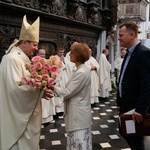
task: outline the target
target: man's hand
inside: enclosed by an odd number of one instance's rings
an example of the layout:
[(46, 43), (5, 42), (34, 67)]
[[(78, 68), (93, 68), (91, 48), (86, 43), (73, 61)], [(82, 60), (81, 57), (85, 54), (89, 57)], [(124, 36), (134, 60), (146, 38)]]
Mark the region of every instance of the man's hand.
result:
[(96, 66), (94, 66), (91, 62), (90, 66), (91, 64), (91, 70), (96, 70)]
[(53, 97), (54, 96), (54, 92), (50, 89), (46, 88), (44, 88), (44, 93), (43, 98), (47, 99), (48, 101), (48, 99)]
[(60, 58), (61, 61), (64, 62), (64, 56), (63, 54)]
[(142, 115), (136, 112), (134, 112), (132, 116), (133, 120), (139, 122), (137, 123), (142, 122), (143, 118)]

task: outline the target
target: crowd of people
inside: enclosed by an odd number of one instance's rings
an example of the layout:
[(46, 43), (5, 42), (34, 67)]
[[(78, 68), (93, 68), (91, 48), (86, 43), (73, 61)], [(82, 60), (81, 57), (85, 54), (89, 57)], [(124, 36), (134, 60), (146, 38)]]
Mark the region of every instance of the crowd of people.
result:
[[(39, 17), (31, 26), (27, 21), (26, 16), (24, 16), (19, 39), (13, 42), (8, 49), (2, 59), (0, 67), (0, 84), (1, 82), (0, 93), (1, 97), (0, 102), (0, 149), (5, 150), (23, 150), (21, 149), (35, 150), (39, 150), (39, 141), (41, 124), (46, 124), (54, 120), (54, 116), (60, 114), (64, 116), (67, 137), (66, 150), (77, 150), (77, 147), (82, 146), (81, 150), (92, 150), (92, 136), (91, 132), (92, 124), (92, 120), (91, 107), (98, 104), (100, 100), (104, 100), (109, 97), (110, 92), (112, 91), (111, 80), (111, 69), (113, 65), (116, 72), (116, 83), (118, 88), (116, 104), (117, 104), (120, 114), (123, 114), (133, 109), (134, 109), (132, 117), (134, 121), (141, 122), (144, 115), (150, 112), (149, 108), (150, 104), (149, 96), (150, 85), (150, 65), (149, 61), (150, 55), (150, 50), (142, 45), (141, 44), (138, 39), (138, 27), (135, 23), (131, 22), (122, 23), (119, 28), (119, 39), (121, 47), (120, 56), (117, 57), (114, 64), (110, 64), (108, 59), (109, 51), (106, 47), (103, 49), (98, 62), (92, 55), (92, 49), (85, 43), (75, 42), (70, 46), (70, 51), (66, 53), (64, 48), (57, 48), (55, 56), (62, 62), (62, 66), (55, 83), (48, 88), (44, 88), (44, 93), (42, 99), (39, 98), (41, 93), (40, 89), (20, 84), (23, 76), (28, 75), (29, 72), (25, 69), (25, 64), (30, 62), (30, 58), (35, 54), (42, 58), (46, 57), (47, 50), (43, 48), (38, 48), (39, 38)], [(131, 137), (124, 137), (132, 150), (144, 150), (144, 136), (133, 136)]]

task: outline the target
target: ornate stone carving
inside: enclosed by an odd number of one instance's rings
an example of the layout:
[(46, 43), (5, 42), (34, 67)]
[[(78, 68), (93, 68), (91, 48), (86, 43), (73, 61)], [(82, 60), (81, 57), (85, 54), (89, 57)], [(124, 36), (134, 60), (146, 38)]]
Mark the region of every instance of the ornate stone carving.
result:
[(57, 48), (61, 48), (60, 47), (67, 49), (68, 45), (67, 40), (67, 36), (69, 35), (65, 34), (58, 33), (57, 36), (57, 40), (55, 40), (55, 42), (57, 46)]
[(12, 0), (0, 0), (4, 2), (12, 3)]
[[(96, 46), (99, 34), (98, 32), (102, 32), (101, 31), (100, 27), (97, 31), (97, 28), (92, 25), (99, 26), (101, 22), (101, 15), (99, 7), (99, 4), (96, 3), (92, 4), (85, 1), (87, 0), (12, 0), (13, 4), (14, 5), (6, 3), (6, 1), (12, 1), (10, 0), (3, 0), (5, 4), (0, 7), (3, 13), (0, 16), (0, 20), (3, 25), (0, 25), (0, 53), (2, 50), (4, 51), (9, 47), (11, 39), (16, 37), (16, 35), (19, 36), (22, 19), (22, 14), (30, 10), (28, 14), (27, 14), (29, 18), (35, 17), (37, 15), (41, 15), (40, 36), (40, 41), (43, 45), (47, 45), (47, 49), (51, 51), (55, 49), (55, 46), (48, 47), (49, 43), (54, 43), (59, 47), (64, 47), (68, 52), (70, 49), (70, 45), (75, 41), (81, 42), (85, 42), (91, 46), (94, 55), (96, 55)], [(15, 15), (13, 11), (16, 7), (16, 12), (22, 13), (19, 15)], [(12, 5), (13, 9), (8, 11), (4, 9), (10, 8), (10, 5)], [(10, 26), (6, 26), (6, 21), (7, 23)], [(17, 7), (18, 4), (21, 7)], [(11, 12), (13, 13), (10, 15)]]
[(73, 43), (73, 42), (77, 41), (78, 42), (84, 42), (88, 44), (92, 49), (93, 53), (93, 56), (96, 57), (97, 51), (96, 44), (97, 46), (97, 39), (96, 38), (88, 37), (73, 35), (69, 34), (71, 35), (66, 35), (66, 45), (65, 43), (66, 47), (66, 48), (67, 53), (70, 49), (70, 47)]
[(66, 8), (67, 10), (66, 5), (67, 4), (66, 0), (52, 0), (52, 5), (50, 5), (50, 11), (53, 15), (54, 14), (61, 16), (66, 16)]
[(35, 9), (39, 9), (39, 4), (38, 0), (13, 0), (14, 3), (19, 5), (24, 6)]
[(67, 2), (66, 0), (50, 0), (52, 1), (48, 0), (40, 0), (40, 4), (41, 8), (42, 11), (50, 13), (61, 16), (66, 16)]
[(5, 50), (7, 50), (8, 46), (9, 48), (10, 43), (10, 39), (13, 37), (15, 37), (15, 28), (11, 27), (8, 25), (4, 26), (0, 26), (0, 36), (1, 34), (0, 39), (0, 49)]
[(86, 22), (86, 9), (82, 6), (84, 5), (80, 5), (82, 4), (78, 1), (80, 0), (70, 0), (69, 3), (69, 12), (68, 16), (69, 18), (83, 22)]
[(102, 15), (100, 13), (98, 6), (91, 5), (89, 9), (89, 14), (88, 23), (93, 24), (97, 26), (100, 26), (102, 23)]
[(47, 0), (41, 0), (39, 1), (40, 3), (40, 8), (42, 11), (50, 13), (50, 7), (48, 6), (52, 5), (52, 0), (51, 1)]
[(65, 48), (66, 52), (70, 51), (70, 47), (73, 43), (73, 42), (77, 41), (78, 42), (84, 42), (88, 44), (92, 49), (93, 53), (93, 57), (94, 55), (96, 58), (97, 50), (96, 46), (97, 44), (97, 40), (96, 38), (88, 37), (81, 36), (68, 34), (62, 34), (58, 33), (57, 35), (58, 37), (56, 41), (55, 39), (55, 45), (56, 43), (57, 47), (61, 47)]

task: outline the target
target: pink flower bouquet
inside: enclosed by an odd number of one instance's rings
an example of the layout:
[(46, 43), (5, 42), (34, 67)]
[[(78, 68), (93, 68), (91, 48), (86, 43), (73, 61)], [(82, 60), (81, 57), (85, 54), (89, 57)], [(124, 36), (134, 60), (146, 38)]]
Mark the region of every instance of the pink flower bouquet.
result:
[(22, 78), (22, 84), (26, 85), (30, 85), (31, 87), (38, 88), (42, 89), (46, 87), (48, 88), (52, 85), (55, 84), (55, 80), (59, 73), (61, 66), (62, 68), (62, 63), (58, 58), (54, 56), (50, 56), (50, 58), (49, 59), (41, 58), (40, 56), (36, 56), (31, 59), (31, 63), (29, 63), (25, 64), (26, 69), (29, 71), (29, 75)]

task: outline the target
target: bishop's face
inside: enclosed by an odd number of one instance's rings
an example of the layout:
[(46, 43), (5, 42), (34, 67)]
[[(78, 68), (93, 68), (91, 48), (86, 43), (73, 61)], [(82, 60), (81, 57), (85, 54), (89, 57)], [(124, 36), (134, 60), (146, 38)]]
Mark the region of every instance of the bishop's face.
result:
[(38, 48), (38, 43), (36, 42), (23, 41), (24, 51), (24, 53), (28, 56), (33, 56), (35, 52)]

